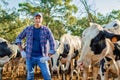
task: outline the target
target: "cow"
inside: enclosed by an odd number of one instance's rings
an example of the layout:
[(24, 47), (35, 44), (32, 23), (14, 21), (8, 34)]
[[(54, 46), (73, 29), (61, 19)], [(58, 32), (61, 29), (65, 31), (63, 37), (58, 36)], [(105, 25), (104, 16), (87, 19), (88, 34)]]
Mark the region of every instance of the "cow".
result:
[[(57, 78), (60, 79), (59, 68), (59, 63), (57, 63), (57, 58), (58, 60), (59, 54), (58, 55), (57, 51), (56, 52), (51, 58), (50, 62), (51, 68), (50, 66), (52, 76), (55, 74), (57, 74)], [(58, 48), (59, 44), (59, 41), (57, 40), (55, 40), (55, 50), (59, 49)]]
[[(119, 77), (120, 73), (120, 41), (113, 43), (114, 45), (114, 50), (113, 51), (115, 63), (111, 58), (107, 57), (103, 58), (101, 62), (100, 69), (100, 74), (102, 75), (106, 75), (109, 77), (116, 78), (118, 80), (120, 80), (120, 75)], [(102, 80), (105, 79), (103, 78), (105, 77), (101, 76)], [(107, 75), (108, 73), (110, 75)]]
[(10, 44), (6, 39), (2, 38), (0, 38), (0, 80), (2, 80), (2, 70), (5, 63), (6, 63), (13, 58), (15, 58), (17, 54), (18, 50), (17, 46), (15, 45)]
[[(117, 18), (116, 20), (114, 20), (103, 26), (104, 29), (116, 34), (120, 34), (120, 22)], [(118, 43), (116, 39), (117, 38), (113, 38), (111, 41), (114, 43), (115, 49), (113, 52), (115, 53), (113, 54), (116, 54), (118, 58), (119, 58), (120, 54), (119, 56), (120, 51), (119, 48), (120, 44), (120, 40)], [(115, 69), (114, 71), (113, 66), (114, 65), (110, 64), (109, 63), (110, 72), (115, 73)], [(103, 64), (107, 63), (105, 62), (109, 60), (110, 63), (110, 59), (106, 58), (108, 59), (104, 59), (102, 60), (103, 62), (102, 66), (104, 67), (107, 66)], [(117, 59), (117, 64), (119, 64), (119, 61), (118, 60), (120, 59)], [(101, 69), (100, 72), (103, 72), (105, 70)], [(111, 70), (111, 66), (110, 65), (112, 65), (112, 69)], [(109, 72), (109, 74), (110, 74), (110, 73)], [(112, 73), (112, 75), (113, 75), (113, 74)]]
[[(63, 71), (62, 75), (64, 72), (69, 73), (69, 69), (74, 70), (74, 67), (76, 67), (76, 62), (80, 54), (81, 50), (81, 37), (77, 36), (75, 36), (68, 34), (63, 34), (65, 35), (61, 36), (60, 40), (60, 44), (57, 50), (57, 52), (59, 55), (58, 62), (60, 62), (60, 66), (62, 73)], [(75, 61), (75, 65), (73, 65), (74, 63)]]
[(116, 20), (114, 20), (110, 22), (107, 24), (103, 25), (103, 27), (104, 29), (116, 34), (120, 34), (120, 22), (117, 18)]
[[(92, 23), (90, 27), (89, 27), (83, 32), (82, 37), (83, 44), (82, 47), (81, 55), (77, 63), (78, 67), (80, 67), (83, 71), (84, 72), (83, 76), (83, 80), (87, 80), (87, 71), (89, 68), (89, 66), (93, 66), (94, 69), (94, 66), (99, 65), (102, 59), (106, 58), (110, 58), (112, 63), (114, 64), (116, 70), (118, 70), (118, 68), (117, 64), (115, 60), (115, 56), (117, 55), (113, 54), (113, 51), (116, 49), (114, 48), (115, 46), (111, 41), (112, 38), (115, 37), (118, 39), (116, 40), (120, 40), (120, 35), (114, 34), (107, 31), (103, 29), (104, 28), (100, 25), (95, 23)], [(100, 74), (102, 79), (103, 80), (107, 80), (107, 74), (108, 76), (107, 71), (108, 73), (107, 69), (108, 70), (107, 68), (106, 72), (103, 73), (105, 74)], [(95, 77), (94, 80), (96, 80), (95, 78), (97, 77)], [(119, 71), (116, 72), (119, 73)], [(94, 70), (93, 73), (94, 75)]]

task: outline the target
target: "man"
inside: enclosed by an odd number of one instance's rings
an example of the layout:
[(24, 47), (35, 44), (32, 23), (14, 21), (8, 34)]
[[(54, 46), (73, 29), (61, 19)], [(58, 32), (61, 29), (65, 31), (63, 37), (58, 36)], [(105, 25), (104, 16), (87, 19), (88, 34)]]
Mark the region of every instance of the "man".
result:
[[(48, 27), (42, 25), (42, 23), (43, 17), (41, 13), (35, 13), (34, 16), (34, 25), (31, 25), (27, 27), (20, 33), (16, 39), (16, 42), (21, 52), (21, 56), (24, 58), (26, 58), (27, 75), (27, 80), (34, 80), (34, 70), (33, 72), (34, 65), (38, 64), (37, 65), (39, 66), (44, 79), (45, 80), (51, 80), (50, 70), (49, 72), (49, 70), (47, 61), (50, 59), (51, 55), (53, 55), (55, 52), (54, 45), (55, 47), (54, 39), (53, 35)], [(24, 51), (21, 45), (22, 44), (21, 40), (23, 39), (26, 38), (26, 51)], [(49, 53), (47, 53), (47, 40), (49, 41), (50, 47)]]

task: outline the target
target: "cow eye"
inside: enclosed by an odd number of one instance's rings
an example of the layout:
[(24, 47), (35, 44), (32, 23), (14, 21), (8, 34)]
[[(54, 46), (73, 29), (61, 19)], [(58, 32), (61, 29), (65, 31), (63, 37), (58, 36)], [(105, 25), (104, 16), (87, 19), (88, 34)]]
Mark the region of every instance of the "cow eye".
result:
[(117, 24), (116, 22), (113, 26), (114, 27), (119, 25)]

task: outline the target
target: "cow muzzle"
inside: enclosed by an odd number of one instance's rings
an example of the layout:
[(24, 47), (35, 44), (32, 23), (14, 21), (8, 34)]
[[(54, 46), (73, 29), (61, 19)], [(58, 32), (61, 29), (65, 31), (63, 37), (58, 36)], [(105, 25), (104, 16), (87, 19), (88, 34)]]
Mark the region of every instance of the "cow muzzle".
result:
[(83, 62), (78, 62), (77, 64), (77, 68), (78, 68), (82, 71), (84, 68)]
[(64, 64), (67, 62), (67, 58), (61, 58), (61, 63)]

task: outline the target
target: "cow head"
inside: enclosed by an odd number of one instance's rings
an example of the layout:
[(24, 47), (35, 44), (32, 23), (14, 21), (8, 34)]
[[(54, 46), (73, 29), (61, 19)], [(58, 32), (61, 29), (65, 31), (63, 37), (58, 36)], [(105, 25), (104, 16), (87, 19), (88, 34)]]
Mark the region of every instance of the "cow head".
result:
[(70, 47), (70, 38), (69, 40), (70, 35), (68, 34), (64, 34), (60, 39), (60, 43), (57, 50), (57, 53), (61, 55), (60, 56), (63, 58), (66, 58), (69, 53)]
[(8, 41), (2, 38), (0, 38), (0, 57), (9, 56), (10, 57), (12, 53), (12, 51), (9, 47)]
[[(57, 71), (58, 73), (59, 69), (59, 62), (57, 60), (59, 56), (59, 53), (58, 55), (57, 51), (56, 52), (51, 58), (51, 68), (53, 75), (55, 72), (55, 75)], [(55, 40), (55, 50), (59, 49), (58, 48), (59, 44), (59, 41), (57, 40)]]
[[(8, 62), (10, 58), (11, 58), (17, 54), (17, 49), (18, 51), (17, 45), (13, 45), (9, 43), (8, 42), (8, 41), (2, 38), (0, 38), (0, 57), (1, 57), (0, 61), (1, 65), (2, 65), (7, 62)], [(5, 60), (1, 60), (4, 59), (5, 58)]]
[(70, 48), (69, 44), (64, 44), (64, 46), (63, 53), (59, 55), (62, 56), (60, 57), (66, 58), (68, 55)]
[(57, 53), (55, 54), (51, 57), (51, 66), (52, 74), (56, 73), (55, 74), (59, 71), (59, 60), (58, 62), (59, 54)]
[(120, 21), (118, 20), (113, 20), (113, 21), (103, 26), (103, 28), (111, 32), (115, 33), (120, 34)]
[(62, 63), (66, 63), (66, 60), (69, 54), (70, 47), (69, 44), (64, 43), (60, 43), (59, 48), (58, 46), (57, 52), (59, 55), (57, 62), (58, 64), (59, 62), (60, 60), (61, 62)]

